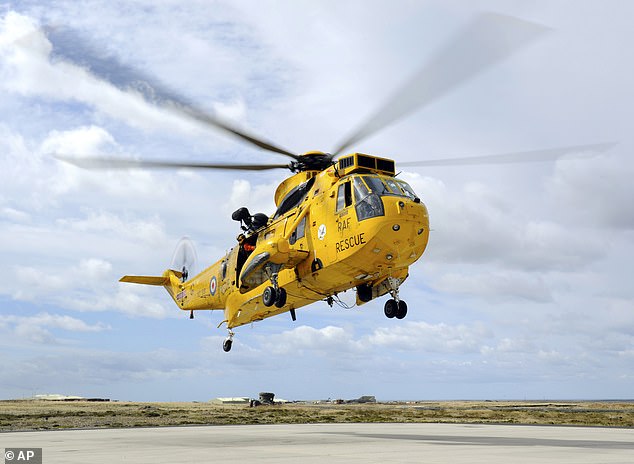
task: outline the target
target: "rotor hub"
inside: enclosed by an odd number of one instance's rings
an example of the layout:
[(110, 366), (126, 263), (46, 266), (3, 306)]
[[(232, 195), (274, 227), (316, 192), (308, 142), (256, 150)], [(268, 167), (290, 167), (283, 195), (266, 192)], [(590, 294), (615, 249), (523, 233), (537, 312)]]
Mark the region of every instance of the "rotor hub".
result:
[(297, 160), (292, 162), (289, 167), (292, 172), (317, 171), (321, 171), (330, 167), (333, 163), (333, 155), (319, 151), (309, 151), (299, 156)]

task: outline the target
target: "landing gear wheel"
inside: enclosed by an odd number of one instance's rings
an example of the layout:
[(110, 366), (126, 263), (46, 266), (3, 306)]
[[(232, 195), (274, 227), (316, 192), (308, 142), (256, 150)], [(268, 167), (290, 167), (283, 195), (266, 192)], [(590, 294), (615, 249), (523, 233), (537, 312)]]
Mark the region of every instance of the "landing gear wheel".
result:
[(384, 312), (386, 317), (390, 318), (394, 318), (397, 314), (398, 309), (398, 305), (396, 301), (393, 299), (388, 299), (385, 303), (384, 308)]
[(228, 352), (231, 350), (232, 346), (232, 340), (230, 339), (226, 339), (223, 343), (223, 348), (224, 352)]
[(277, 297), (275, 301), (275, 306), (278, 308), (282, 308), (286, 304), (287, 298), (287, 294), (285, 289), (280, 287), (277, 291)]
[(404, 300), (399, 300), (398, 303), (396, 314), (396, 318), (399, 319), (403, 319), (407, 314), (407, 305)]
[(276, 291), (274, 287), (268, 286), (264, 291), (262, 296), (263, 304), (267, 307), (269, 307), (273, 305), (276, 301), (278, 292)]

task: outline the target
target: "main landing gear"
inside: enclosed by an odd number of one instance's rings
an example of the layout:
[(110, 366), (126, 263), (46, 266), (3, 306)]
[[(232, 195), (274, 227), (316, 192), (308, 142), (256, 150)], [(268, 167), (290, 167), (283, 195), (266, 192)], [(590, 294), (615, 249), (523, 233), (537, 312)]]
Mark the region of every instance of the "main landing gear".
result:
[(282, 308), (286, 303), (287, 295), (285, 289), (281, 288), (276, 289), (272, 286), (268, 286), (264, 291), (262, 297), (263, 304), (268, 307), (275, 305), (278, 308)]
[(389, 292), (392, 297), (391, 299), (387, 300), (384, 306), (384, 313), (388, 318), (392, 318), (403, 319), (407, 314), (407, 305), (404, 301), (399, 299), (399, 288), (400, 280), (390, 277), (388, 278)]
[(287, 294), (285, 289), (278, 287), (277, 278), (277, 274), (273, 274), (270, 279), (273, 286), (267, 286), (264, 291), (262, 297), (263, 304), (267, 307), (274, 305), (278, 308), (282, 308), (286, 304), (287, 298)]

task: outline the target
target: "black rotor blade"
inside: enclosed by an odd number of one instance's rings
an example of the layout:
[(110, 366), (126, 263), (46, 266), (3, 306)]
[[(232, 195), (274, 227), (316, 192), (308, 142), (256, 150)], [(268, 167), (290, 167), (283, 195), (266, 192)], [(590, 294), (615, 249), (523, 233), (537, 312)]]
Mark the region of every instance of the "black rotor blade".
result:
[(569, 158), (583, 158), (599, 154), (607, 151), (616, 146), (615, 142), (606, 143), (561, 147), (549, 149), (537, 150), (490, 155), (426, 160), (410, 162), (399, 162), (398, 167), (423, 166), (453, 166), (476, 165), (505, 164), (535, 162), (553, 161), (565, 156)]
[(291, 169), (288, 164), (239, 164), (205, 163), (151, 160), (138, 160), (114, 158), (111, 157), (75, 156), (55, 154), (55, 158), (72, 164), (85, 169), (122, 169), (145, 168), (159, 168), (176, 169), (181, 168), (204, 169), (241, 170), (254, 171), (258, 171), (283, 168), (284, 169)]
[(46, 27), (45, 32), (47, 37), (53, 46), (52, 57), (78, 65), (89, 71), (96, 77), (113, 85), (120, 90), (126, 92), (132, 90), (138, 92), (149, 102), (156, 105), (168, 108), (183, 117), (197, 121), (211, 127), (222, 130), (250, 144), (265, 150), (284, 155), (298, 160), (299, 156), (291, 152), (235, 126), (219, 117), (198, 107), (186, 98), (172, 91), (157, 80), (134, 68), (121, 62), (112, 55), (108, 55), (95, 49), (78, 33), (69, 29), (64, 29), (56, 27)]
[(511, 17), (490, 13), (481, 13), (433, 56), (434, 57), (421, 68), (359, 127), (341, 142), (332, 153), (336, 156), (355, 143), (375, 133), (412, 112), (425, 106), (456, 89), (460, 85), (504, 59), (541, 36), (549, 29), (541, 25)]

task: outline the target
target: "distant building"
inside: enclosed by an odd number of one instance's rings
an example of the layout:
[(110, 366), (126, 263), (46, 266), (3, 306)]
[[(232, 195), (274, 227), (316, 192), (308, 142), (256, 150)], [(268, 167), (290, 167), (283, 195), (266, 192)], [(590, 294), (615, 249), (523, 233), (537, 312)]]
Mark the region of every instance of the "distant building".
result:
[(51, 401), (78, 401), (85, 400), (85, 397), (76, 396), (72, 396), (57, 394), (38, 394), (33, 397), (34, 400)]
[(248, 405), (250, 401), (250, 397), (220, 397), (211, 400), (210, 403), (214, 404), (229, 405)]

